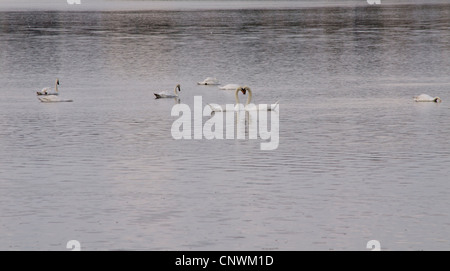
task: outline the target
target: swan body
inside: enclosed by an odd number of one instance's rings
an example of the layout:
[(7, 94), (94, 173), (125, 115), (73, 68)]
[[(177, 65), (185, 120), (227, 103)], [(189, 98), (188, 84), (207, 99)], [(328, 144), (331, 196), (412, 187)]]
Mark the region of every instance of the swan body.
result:
[[(272, 111), (276, 110), (276, 109), (278, 105), (278, 100), (275, 104), (267, 105), (257, 104), (259, 105), (252, 104), (250, 103), (252, 98), (252, 93), (250, 88), (248, 87), (237, 87), (235, 93), (235, 97), (236, 103), (233, 107), (232, 111), (238, 111), (242, 110), (249, 111), (259, 110)], [(222, 106), (214, 104), (208, 104), (213, 112), (223, 112), (230, 111), (230, 108), (225, 107), (227, 106)], [(249, 94), (246, 103), (243, 108), (240, 105), (239, 99), (238, 95), (241, 91), (245, 96), (248, 91)]]
[(38, 96), (43, 95), (56, 95), (60, 94), (58, 92), (59, 79), (56, 79), (55, 85), (55, 89), (54, 90), (50, 87), (43, 88), (41, 91), (37, 91), (37, 94)]
[(219, 89), (224, 90), (234, 90), (242, 86), (239, 85), (237, 84), (228, 84), (224, 86), (219, 86)]
[(62, 99), (55, 95), (45, 95), (37, 98), (42, 102), (46, 103), (63, 102), (73, 102), (73, 100), (66, 100)]
[(219, 83), (218, 79), (211, 77), (207, 77), (206, 79), (201, 82), (197, 82), (198, 85), (219, 85)]
[(171, 94), (166, 91), (163, 91), (159, 93), (154, 93), (155, 97), (155, 99), (166, 98), (176, 98), (178, 97), (178, 93), (181, 91), (180, 84), (177, 84), (174, 90), (174, 94)]
[(421, 95), (414, 97), (414, 101), (419, 102), (435, 102), (437, 103), (442, 101), (441, 98), (437, 97), (433, 97), (429, 95), (425, 94), (421, 94)]

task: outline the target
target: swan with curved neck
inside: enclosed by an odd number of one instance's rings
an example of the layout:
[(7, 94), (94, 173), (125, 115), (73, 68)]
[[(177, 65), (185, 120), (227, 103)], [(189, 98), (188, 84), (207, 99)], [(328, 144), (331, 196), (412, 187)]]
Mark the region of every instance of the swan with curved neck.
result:
[(437, 103), (442, 102), (442, 99), (438, 97), (433, 97), (429, 95), (425, 94), (422, 94), (414, 98), (414, 100), (417, 102), (435, 102)]
[(174, 94), (170, 94), (166, 92), (168, 91), (163, 91), (159, 93), (154, 93), (155, 97), (155, 99), (164, 98), (174, 98), (178, 97), (178, 93), (181, 91), (180, 84), (177, 84), (174, 90)]
[(56, 79), (55, 84), (55, 92), (52, 92), (52, 88), (48, 87), (44, 88), (40, 91), (37, 91), (37, 95), (58, 95), (58, 91), (59, 79)]
[(247, 100), (245, 106), (249, 105), (251, 101), (252, 97), (252, 93), (250, 88), (246, 86), (242, 88), (242, 91), (245, 96), (247, 91), (249, 95), (248, 94)]

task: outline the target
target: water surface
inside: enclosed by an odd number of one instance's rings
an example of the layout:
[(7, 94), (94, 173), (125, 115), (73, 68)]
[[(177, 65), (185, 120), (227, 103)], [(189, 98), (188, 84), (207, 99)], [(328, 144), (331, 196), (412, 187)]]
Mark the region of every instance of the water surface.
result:
[[(349, 5), (326, 7), (260, 8), (192, 10), (187, 8), (132, 11), (0, 11), (0, 138), (0, 250), (64, 250), (68, 240), (79, 240), (84, 250), (364, 250), (369, 239), (379, 240), (383, 250), (449, 250), (450, 244), (449, 191), (450, 150), (448, 146), (450, 110), (450, 5)], [(174, 140), (171, 135), (173, 99), (155, 100), (152, 93), (181, 84), (181, 103), (193, 106), (195, 96), (202, 96), (203, 103), (234, 103), (234, 92), (195, 84), (209, 76), (217, 77), (223, 84), (236, 83), (251, 86), (255, 103), (272, 103), (280, 99), (280, 144), (275, 151), (260, 151), (261, 139), (229, 140)], [(59, 77), (61, 97), (73, 99), (73, 103), (42, 104), (36, 99), (35, 91), (52, 84)], [(442, 97), (443, 103), (414, 103), (412, 97), (422, 93)]]

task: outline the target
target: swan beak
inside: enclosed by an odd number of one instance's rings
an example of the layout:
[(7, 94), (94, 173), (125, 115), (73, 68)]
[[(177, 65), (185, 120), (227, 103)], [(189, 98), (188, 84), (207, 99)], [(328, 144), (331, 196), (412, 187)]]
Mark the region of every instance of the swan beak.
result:
[(246, 90), (247, 89), (243, 88), (241, 90), (244, 95), (246, 94)]

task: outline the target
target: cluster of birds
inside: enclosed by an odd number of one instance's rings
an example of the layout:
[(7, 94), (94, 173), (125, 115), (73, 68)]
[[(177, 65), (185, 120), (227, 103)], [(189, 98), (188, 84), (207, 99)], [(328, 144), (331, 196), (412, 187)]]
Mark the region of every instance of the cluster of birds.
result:
[[(242, 109), (247, 110), (262, 110), (273, 111), (277, 108), (278, 102), (269, 106), (265, 105), (257, 105), (251, 104), (252, 94), (251, 89), (247, 86), (243, 86), (236, 84), (228, 84), (223, 86), (219, 86), (219, 89), (226, 90), (235, 90), (235, 99), (236, 103), (232, 108), (225, 105), (209, 104), (208, 105), (213, 112), (224, 112), (232, 110), (233, 111), (238, 111)], [(181, 90), (180, 84), (177, 84), (174, 90), (174, 94), (164, 91), (158, 93), (154, 93), (155, 99), (166, 98), (178, 98)], [(220, 85), (219, 81), (215, 78), (211, 77), (207, 77), (206, 79), (200, 82), (197, 82), (198, 85)], [(245, 96), (248, 91), (248, 97), (246, 103), (243, 108), (241, 106), (238, 95), (241, 91)]]
[[(165, 98), (177, 98), (179, 94), (177, 94), (181, 91), (180, 84), (177, 84), (174, 90), (174, 94), (168, 93), (167, 91), (163, 91), (159, 93), (154, 93), (156, 99)], [(215, 78), (211, 77), (207, 77), (206, 79), (200, 82), (197, 82), (198, 85), (220, 85), (219, 80)], [(219, 86), (219, 89), (226, 90), (235, 90), (241, 86), (237, 84), (228, 84), (224, 86)]]
[[(238, 95), (240, 91), (242, 93), (246, 95), (247, 91), (249, 95), (247, 101), (244, 107), (245, 110), (266, 110), (270, 111), (275, 109), (278, 104), (278, 100), (276, 103), (269, 106), (263, 105), (255, 105), (251, 104), (252, 94), (251, 89), (247, 86), (243, 86), (236, 84), (228, 84), (223, 86), (219, 86), (219, 89), (226, 90), (235, 90), (235, 98), (236, 102), (235, 106), (232, 110), (237, 110), (240, 104)], [(42, 102), (73, 102), (73, 100), (66, 100), (59, 97), (58, 87), (60, 83), (58, 78), (56, 80), (54, 90), (50, 87), (43, 88), (41, 91), (37, 91), (38, 99)], [(168, 93), (167, 91), (163, 91), (159, 93), (154, 93), (156, 99), (165, 98), (178, 98), (179, 94), (181, 90), (180, 84), (177, 84), (174, 90), (174, 94)], [(419, 102), (433, 102), (438, 103), (442, 102), (442, 99), (438, 97), (433, 97), (426, 94), (422, 94), (414, 97), (414, 101)], [(219, 81), (215, 78), (211, 77), (207, 77), (206, 79), (200, 82), (197, 82), (198, 85), (220, 85)], [(219, 112), (225, 112), (228, 108), (226, 106), (222, 106), (213, 104), (209, 104), (212, 111)]]

